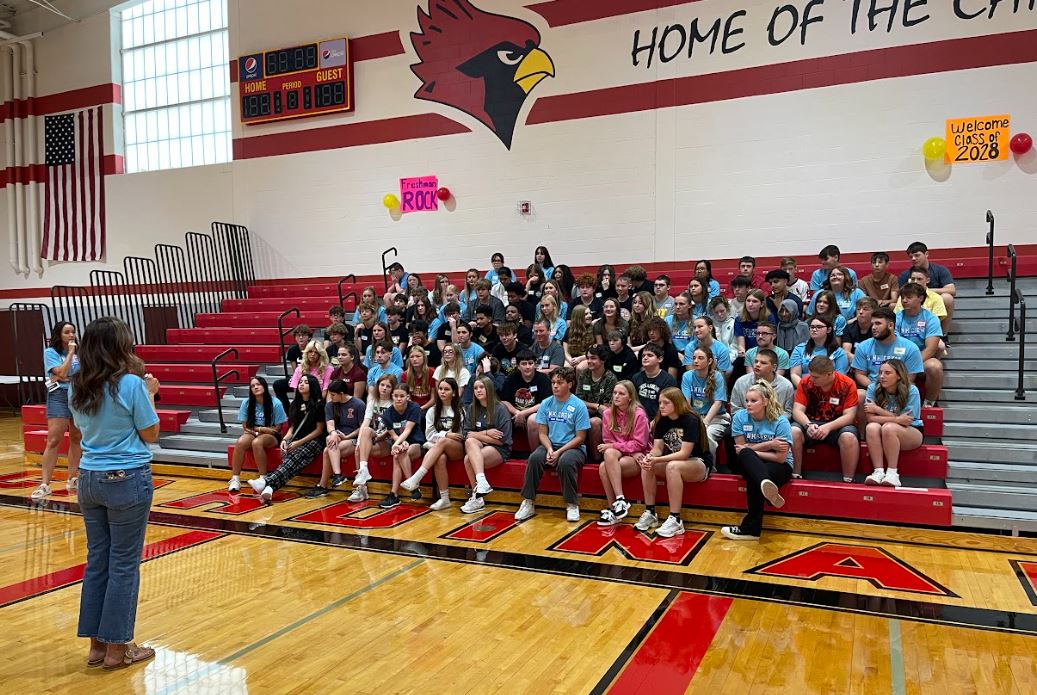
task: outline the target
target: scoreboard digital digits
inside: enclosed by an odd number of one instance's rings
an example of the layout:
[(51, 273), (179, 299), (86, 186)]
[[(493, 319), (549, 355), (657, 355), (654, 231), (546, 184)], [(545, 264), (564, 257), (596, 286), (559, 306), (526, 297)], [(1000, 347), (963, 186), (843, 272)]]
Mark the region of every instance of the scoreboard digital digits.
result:
[(351, 59), (348, 38), (337, 38), (309, 44), (243, 56), (238, 59), (239, 76), (240, 118), (243, 124), (262, 123), (321, 114), (354, 110)]

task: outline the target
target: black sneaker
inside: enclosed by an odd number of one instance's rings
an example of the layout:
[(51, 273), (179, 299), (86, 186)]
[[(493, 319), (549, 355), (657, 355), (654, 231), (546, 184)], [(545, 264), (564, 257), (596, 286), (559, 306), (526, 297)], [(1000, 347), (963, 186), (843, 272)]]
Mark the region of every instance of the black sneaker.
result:
[(721, 528), (721, 534), (725, 537), (731, 540), (742, 541), (746, 541), (759, 540), (760, 536), (750, 534), (745, 532), (738, 526), (726, 526)]
[(391, 492), (379, 503), (379, 507), (383, 509), (390, 509), (399, 506), (401, 502), (398, 496), (394, 493)]
[(348, 480), (345, 475), (339, 474), (333, 474), (330, 481), (331, 488), (337, 488), (339, 487)]
[(411, 493), (411, 499), (415, 501), (421, 500), (422, 494), (419, 488), (415, 488)]
[(303, 496), (311, 499), (323, 497), (329, 494), (330, 490), (320, 485), (315, 485), (314, 487), (306, 491)]

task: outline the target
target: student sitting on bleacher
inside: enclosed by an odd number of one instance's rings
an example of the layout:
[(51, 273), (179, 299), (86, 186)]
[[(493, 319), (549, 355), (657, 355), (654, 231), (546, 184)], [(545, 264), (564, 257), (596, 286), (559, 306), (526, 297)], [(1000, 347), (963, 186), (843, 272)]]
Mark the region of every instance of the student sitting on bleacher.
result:
[(572, 319), (569, 328), (564, 334), (562, 342), (566, 364), (580, 372), (586, 369), (586, 355), (588, 348), (596, 346), (591, 315), (583, 305), (577, 305), (571, 314)]
[(814, 317), (820, 317), (832, 325), (834, 334), (837, 338), (841, 338), (847, 324), (847, 319), (840, 313), (835, 294), (830, 290), (823, 290), (815, 295), (808, 310), (808, 322)]
[(839, 312), (845, 321), (853, 320), (855, 314), (856, 304), (859, 299), (865, 296), (864, 292), (857, 287), (849, 268), (840, 265), (830, 271), (826, 289), (830, 289)]
[(693, 351), (691, 369), (683, 374), (681, 385), (681, 390), (693, 409), (701, 418), (707, 432), (710, 452), (715, 454), (718, 445), (728, 431), (730, 420), (727, 410), (727, 393), (725, 381), (722, 374), (717, 368), (716, 358), (712, 351), (700, 346)]
[(869, 297), (875, 300), (878, 306), (888, 306), (895, 305), (899, 296), (900, 283), (896, 275), (888, 272), (889, 255), (884, 252), (876, 252), (871, 255), (870, 261), (872, 268), (872, 272), (860, 280), (859, 287)]
[[(302, 364), (303, 351), (313, 338), (314, 332), (307, 324), (298, 324), (292, 331), (296, 344), (289, 347), (285, 355), (285, 359), (289, 367), (296, 368)], [(290, 404), (288, 398), (289, 378), (280, 378), (275, 380), (272, 387), (275, 397), (281, 402), (283, 411), (287, 412)]]
[(348, 393), (354, 397), (363, 400), (366, 392), (366, 371), (356, 363), (356, 347), (351, 343), (345, 343), (338, 351), (338, 365), (331, 374), (331, 382), (338, 380), (343, 381)]
[(763, 276), (756, 271), (756, 258), (747, 255), (739, 258), (738, 269), (739, 276), (746, 278), (749, 282), (749, 290), (756, 289), (762, 290), (766, 286), (766, 282)]
[(534, 256), (534, 263), (543, 270), (543, 280), (550, 280), (553, 276), (555, 268), (549, 252), (545, 246), (539, 246), (535, 249)]
[[(410, 288), (410, 280), (409, 275), (404, 269), (401, 263), (395, 261), (387, 268), (391, 282), (384, 297), (384, 305), (387, 306), (392, 303), (393, 297), (398, 294), (402, 294), (407, 295)], [(367, 300), (362, 297), (362, 302)]]
[(499, 270), (504, 267), (505, 261), (503, 254), (496, 252), (491, 255), (491, 268), (485, 275), (485, 279), (493, 283), (499, 282)]
[(953, 314), (956, 290), (953, 278), (947, 267), (929, 261), (927, 246), (921, 242), (914, 242), (908, 246), (906, 252), (913, 266), (900, 274), (900, 284), (904, 286), (908, 281), (918, 282), (910, 276), (913, 270), (924, 270), (928, 282), (923, 284), (931, 291), (939, 295), (943, 301), (946, 314), (946, 323), (938, 312), (931, 310), (944, 324), (945, 334), (949, 326), (949, 321)]
[(405, 312), (402, 308), (394, 305), (387, 309), (387, 324), (386, 322), (387, 335), (390, 342), (402, 352), (406, 347), (409, 337), (409, 332), (404, 320)]
[(612, 393), (617, 382), (616, 376), (606, 369), (605, 362), (608, 356), (608, 348), (598, 345), (587, 347), (584, 357), (585, 368), (577, 373), (576, 395), (586, 404), (591, 420), (591, 428), (588, 440), (590, 461), (599, 461), (599, 447), (602, 435), (602, 414), (610, 405)]
[(392, 405), (391, 394), (397, 383), (396, 375), (385, 373), (378, 377), (370, 390), (364, 417), (358, 436), (356, 452), (357, 471), (353, 486), (353, 491), (347, 501), (360, 502), (368, 499), (367, 483), (371, 478), (367, 463), (371, 455), (384, 456), (390, 448), (386, 442), (387, 432), (381, 413)]
[[(673, 313), (665, 318), (670, 330), (672, 343), (678, 354), (683, 355), (685, 349), (693, 334), (693, 318), (692, 299), (689, 291), (680, 294), (674, 298)], [(702, 286), (697, 279), (692, 279), (691, 284), (701, 290)], [(708, 312), (708, 307), (702, 315)]]
[(461, 508), (462, 513), (477, 513), (485, 507), (484, 497), (493, 491), (485, 475), (485, 471), (500, 465), (510, 457), (512, 444), (512, 419), (504, 405), (499, 401), (491, 379), (487, 376), (480, 376), (473, 384), (473, 402), (466, 410), (462, 433), (464, 440), (464, 465), (472, 492), (471, 496)]
[(633, 299), (632, 286), (632, 282), (628, 274), (623, 273), (616, 279), (616, 294), (615, 298), (618, 304), (620, 311), (620, 317), (624, 320), (629, 322)]
[(689, 341), (685, 349), (683, 362), (686, 368), (690, 368), (694, 350), (700, 346), (709, 349), (716, 358), (717, 367), (725, 376), (731, 374), (733, 368), (731, 360), (731, 352), (728, 346), (723, 344), (716, 338), (713, 319), (706, 317), (700, 317), (694, 320), (693, 330), (694, 338)]
[(729, 283), (734, 297), (728, 300), (727, 299), (729, 316), (736, 320), (740, 316), (744, 307), (745, 300), (749, 292), (752, 288), (749, 279), (743, 276), (739, 275), (733, 278)]
[(647, 341), (646, 328), (647, 321), (654, 316), (652, 295), (647, 292), (639, 292), (633, 296), (630, 315), (628, 341), (634, 351), (638, 353)]
[(595, 296), (595, 278), (589, 274), (585, 273), (576, 278), (576, 284), (577, 296), (570, 304), (566, 318), (571, 322), (573, 313), (576, 307), (583, 306), (593, 320), (601, 316), (602, 304), (602, 300)]
[[(916, 284), (924, 288), (925, 294), (922, 306), (939, 320), (942, 330), (945, 336), (949, 329), (950, 315), (945, 305), (944, 295), (929, 289), (930, 280), (927, 269), (917, 268), (910, 270), (909, 284)], [(903, 299), (899, 299), (894, 308), (894, 312), (899, 313), (903, 308)]]
[(612, 372), (619, 380), (630, 380), (640, 370), (640, 362), (636, 355), (626, 342), (626, 334), (618, 329), (607, 332), (607, 344), (609, 351), (606, 361), (606, 368)]
[(778, 320), (775, 344), (780, 347), (791, 355), (796, 346), (806, 341), (809, 337), (809, 324), (803, 320), (799, 309), (794, 301), (787, 299), (779, 306), (777, 314)]
[(810, 288), (807, 282), (798, 277), (798, 267), (796, 259), (792, 257), (782, 257), (780, 266), (789, 276), (789, 290), (799, 298), (803, 303), (808, 300), (810, 293)]
[(516, 521), (523, 521), (535, 515), (535, 498), (542, 477), (547, 467), (555, 468), (561, 481), (563, 495), (566, 505), (566, 521), (579, 522), (579, 502), (578, 480), (579, 472), (587, 459), (586, 439), (590, 426), (589, 414), (583, 401), (573, 395), (571, 390), (575, 385), (575, 370), (563, 367), (555, 372), (551, 378), (552, 395), (542, 403), (536, 415), (536, 421), (538, 425), (539, 445), (530, 455), (527, 461), (521, 504), (515, 515)]
[(809, 374), (800, 379), (797, 387), (792, 417), (792, 424), (794, 463), (793, 477), (799, 478), (802, 470), (804, 449), (808, 445), (824, 444), (839, 448), (844, 483), (853, 482), (859, 459), (860, 447), (857, 428), (858, 396), (855, 382), (843, 373), (837, 371), (831, 359), (825, 356), (816, 356), (809, 361)]
[(745, 396), (750, 386), (759, 381), (766, 381), (774, 391), (786, 417), (791, 417), (795, 393), (795, 388), (789, 380), (777, 374), (777, 355), (773, 350), (762, 349), (757, 352), (753, 365), (753, 372), (743, 375), (736, 380), (732, 388), (730, 398), (731, 412), (732, 416), (745, 408)]
[(526, 345), (531, 345), (533, 341), (532, 324), (532, 320), (527, 328), (527, 326), (519, 307), (514, 305), (509, 304), (505, 309), (505, 313), (506, 323), (512, 323), (515, 327), (517, 340)]
[(326, 391), (330, 381), (331, 375), (334, 370), (321, 342), (314, 340), (307, 344), (303, 352), (302, 361), (296, 368), (289, 383), (291, 389), (297, 388), (301, 378), (305, 374), (313, 375), (317, 380), (322, 392)]
[(514, 282), (507, 285), (507, 302), (505, 308), (506, 320), (511, 320), (507, 318), (507, 307), (512, 306), (517, 307), (521, 319), (517, 322), (530, 328), (535, 319), (536, 311), (536, 306), (531, 302), (526, 299), (526, 292), (524, 286), (520, 283)]
[[(688, 290), (680, 295), (686, 298), (689, 305), (685, 313), (692, 319), (701, 316), (709, 315), (709, 303), (711, 298), (706, 287), (700, 279), (696, 277), (690, 280), (688, 286)], [(676, 304), (677, 298), (674, 298), (674, 312), (676, 312)], [(666, 317), (668, 321), (674, 316), (669, 315)], [(688, 320), (687, 317), (681, 320)]]
[(642, 369), (634, 375), (631, 379), (637, 389), (638, 398), (646, 413), (649, 418), (654, 418), (658, 410), (659, 395), (666, 389), (679, 387), (679, 383), (670, 373), (662, 368), (665, 355), (663, 349), (652, 343), (648, 343), (641, 351), (641, 361)]
[(695, 268), (695, 278), (699, 280), (705, 287), (709, 298), (713, 298), (719, 296), (721, 292), (721, 288), (719, 282), (713, 278), (711, 261), (704, 259), (696, 261)]
[(358, 305), (353, 317), (353, 325), (361, 323), (361, 307), (365, 305), (369, 305), (373, 307), (374, 315), (371, 320), (379, 320), (386, 321), (385, 307), (379, 298), (374, 287), (369, 286), (364, 288), (361, 293)]
[(640, 466), (645, 509), (635, 525), (638, 531), (648, 531), (660, 524), (655, 509), (657, 478), (662, 477), (666, 480), (669, 513), (667, 519), (656, 531), (656, 535), (665, 538), (682, 535), (685, 531), (681, 517), (684, 483), (706, 482), (715, 469), (705, 426), (696, 412), (691, 409), (680, 389), (669, 388), (660, 393), (658, 413), (652, 423), (653, 446), (650, 452), (639, 457), (637, 461)]
[(536, 358), (532, 351), (519, 351), (517, 356), (518, 366), (517, 370), (509, 376), (500, 392), (500, 398), (513, 420), (515, 429), (525, 432), (528, 451), (536, 449), (538, 439), (535, 415), (543, 401), (549, 397), (551, 389), (550, 377), (536, 370)]
[[(663, 369), (670, 373), (678, 383), (684, 370), (682, 354), (678, 352), (672, 341), (669, 326), (664, 319), (657, 316), (652, 316), (647, 321), (644, 327), (646, 341), (645, 345), (655, 345), (663, 351), (663, 360), (662, 365)], [(643, 354), (643, 347), (641, 353)]]
[(424, 421), (425, 425), (425, 441), (423, 447), (426, 451), (420, 465), (414, 473), (400, 484), (402, 488), (409, 491), (416, 490), (429, 470), (434, 470), (435, 480), (441, 496), (430, 505), (431, 511), (439, 511), (451, 507), (447, 463), (452, 460), (461, 460), (464, 455), (464, 437), (462, 433), (463, 414), (460, 395), (460, 388), (454, 379), (448, 378), (436, 383), (437, 397), (435, 405), (426, 412)]
[(251, 449), (260, 476), (266, 475), (268, 465), (266, 450), (278, 446), (281, 440), (281, 425), (287, 421), (287, 416), (280, 400), (273, 396), (264, 378), (257, 376), (249, 380), (249, 395), (247, 399), (242, 400), (237, 419), (242, 425), (243, 433), (235, 442), (231, 466), (231, 477), (227, 488), (232, 494), (240, 491), (240, 474), (247, 451)]
[(408, 347), (419, 347), (423, 349), (427, 356), (429, 367), (436, 368), (441, 364), (442, 355), (440, 350), (435, 341), (429, 341), (429, 326), (423, 321), (416, 321), (411, 323), (409, 327), (410, 333)]
[(895, 324), (897, 334), (913, 342), (920, 349), (925, 375), (925, 406), (934, 407), (938, 400), (943, 380), (943, 366), (940, 358), (944, 350), (942, 339), (942, 331), (939, 320), (922, 306), (925, 295), (925, 288), (915, 283), (908, 283), (901, 290), (901, 311), (897, 314)]
[[(811, 277), (809, 289), (814, 293), (830, 287), (826, 284), (829, 280), (830, 271), (840, 266), (840, 249), (835, 245), (827, 245), (818, 253), (818, 258), (822, 263), (822, 267), (814, 271)], [(848, 275), (852, 280), (855, 287), (857, 283), (857, 275), (852, 269), (848, 269)]]
[(887, 359), (881, 364), (876, 382), (869, 385), (865, 398), (866, 436), (869, 454), (874, 470), (866, 479), (866, 484), (899, 487), (901, 483), (898, 472), (899, 457), (902, 452), (917, 449), (922, 445), (924, 432), (921, 417), (921, 403), (919, 391), (911, 382), (905, 363), (898, 359)]
[(594, 294), (595, 298), (602, 302), (608, 298), (616, 296), (615, 284), (617, 275), (615, 270), (611, 264), (602, 264), (597, 270), (595, 282), (595, 290)]
[[(410, 477), (412, 470), (412, 463), (420, 457), (422, 446), (425, 442), (425, 432), (422, 426), (422, 414), (420, 408), (410, 399), (408, 385), (399, 382), (392, 390), (392, 405), (381, 412), (381, 416), (386, 428), (388, 445), (393, 464), (391, 490), (378, 506), (383, 509), (391, 509), (401, 504), (398, 494), (402, 481)], [(420, 491), (414, 496), (420, 498)]]
[(652, 448), (651, 428), (646, 414), (637, 397), (635, 385), (628, 380), (621, 380), (613, 387), (610, 404), (602, 409), (602, 443), (597, 446), (602, 459), (599, 469), (599, 475), (609, 504), (602, 511), (597, 525), (606, 526), (615, 525), (628, 514), (631, 505), (625, 498), (622, 479), (637, 476), (640, 469), (637, 459), (648, 453)]
[(617, 298), (611, 297), (604, 300), (602, 307), (602, 316), (594, 321), (593, 328), (596, 342), (602, 346), (608, 343), (607, 335), (613, 331), (619, 331), (625, 336), (629, 334), (629, 324), (620, 314), (620, 306)]
[(767, 272), (765, 278), (770, 287), (771, 292), (767, 299), (767, 307), (772, 316), (776, 318), (783, 302), (787, 300), (794, 302), (797, 307), (799, 316), (803, 314), (803, 301), (789, 289), (790, 275), (784, 270), (777, 269)]
[(791, 367), (789, 377), (794, 386), (798, 386), (799, 382), (808, 373), (810, 361), (818, 356), (827, 356), (835, 365), (836, 370), (842, 373), (847, 373), (849, 369), (849, 361), (836, 336), (834, 328), (830, 320), (819, 315), (815, 315), (809, 319), (810, 338), (795, 348), (790, 359)]
[(519, 342), (517, 335), (517, 329), (515, 324), (509, 321), (501, 325), (497, 330), (499, 337), (499, 343), (492, 349), (491, 356), (498, 360), (500, 370), (507, 379), (517, 368), (517, 356), (520, 351), (528, 349), (529, 345)]
[[(536, 369), (540, 372), (549, 376), (557, 369), (565, 365), (565, 353), (561, 343), (551, 337), (549, 320), (545, 319), (539, 319), (534, 324), (534, 339), (531, 349), (536, 361)], [(545, 305), (549, 298), (544, 298)]]
[(369, 370), (374, 365), (373, 346), (377, 345), (384, 342), (392, 346), (391, 349), (390, 362), (394, 365), (402, 369), (404, 365), (403, 357), (401, 351), (389, 338), (388, 328), (386, 324), (377, 321), (370, 329), (371, 343), (367, 348), (365, 353), (363, 362), (365, 367)]
[(491, 282), (491, 296), (495, 297), (505, 305), (508, 303), (508, 294), (507, 287), (514, 282), (515, 277), (510, 268), (505, 266), (501, 266), (498, 272), (498, 277), (496, 281), (491, 280), (487, 278), (487, 282)]
[(352, 343), (353, 335), (353, 330), (345, 324), (336, 322), (329, 325), (325, 330), (325, 334), (326, 338), (323, 344), (325, 350), (333, 367), (338, 367), (338, 354), (340, 350), (344, 345)]
[(672, 312), (673, 306), (673, 298), (669, 293), (671, 285), (671, 281), (668, 275), (662, 274), (655, 279), (653, 286), (653, 304), (652, 309), (658, 318), (664, 319)]
[(541, 299), (543, 292), (543, 285), (546, 280), (543, 269), (539, 264), (534, 263), (527, 267), (525, 288), (526, 294), (526, 300), (535, 305)]
[(393, 355), (393, 351), (396, 350), (389, 341), (384, 340), (373, 345), (373, 364), (368, 370), (367, 377), (368, 389), (372, 390), (378, 378), (384, 374), (391, 374), (397, 379), (402, 378), (402, 368), (391, 361)]
[[(317, 378), (310, 374), (304, 374), (296, 385), (296, 393), (289, 412), (290, 429), (280, 444), (282, 455), (281, 465), (272, 473), (260, 475), (248, 483), (264, 503), (270, 503), (275, 491), (283, 487), (314, 459), (325, 447), (324, 401), (322, 397), (322, 387)], [(320, 345), (314, 341), (311, 345)]]
[(863, 341), (872, 337), (872, 319), (873, 313), (879, 306), (877, 300), (871, 297), (862, 297), (857, 303), (855, 318), (848, 323), (841, 338), (842, 346), (848, 360), (852, 363), (857, 347)]
[(435, 404), (436, 382), (434, 375), (434, 370), (429, 366), (427, 354), (421, 346), (414, 346), (408, 349), (406, 367), (400, 380), (409, 386), (411, 400), (419, 406), (423, 412), (428, 410)]
[(777, 326), (771, 321), (758, 323), (756, 334), (757, 345), (747, 350), (745, 357), (745, 373), (751, 373), (756, 354), (759, 349), (769, 349), (775, 352), (779, 357), (778, 370), (779, 375), (785, 376), (790, 368), (790, 357), (789, 352), (775, 344), (777, 333)]
[(471, 334), (471, 340), (486, 353), (491, 353), (495, 347), (499, 344), (499, 336), (497, 327), (492, 321), (492, 309), (487, 305), (480, 305), (476, 311), (476, 318), (475, 325)]
[[(714, 337), (719, 343), (727, 348), (729, 353), (727, 363), (733, 362), (737, 357), (738, 346), (734, 332), (735, 320), (731, 313), (731, 306), (728, 300), (721, 295), (710, 300), (710, 315), (704, 318), (710, 318), (712, 322), (712, 332)], [(723, 364), (724, 362), (718, 358), (718, 363)]]
[(791, 479), (793, 470), (792, 434), (791, 427), (773, 390), (768, 383), (760, 381), (750, 386), (745, 396), (745, 409), (736, 413), (732, 422), (732, 434), (734, 438), (736, 458), (729, 466), (746, 480), (747, 513), (738, 526), (726, 526), (721, 528), (722, 535), (731, 540), (758, 540), (762, 530), (765, 500), (777, 508), (784, 506), (784, 500), (778, 489)]
[(872, 323), (872, 338), (864, 341), (858, 345), (851, 367), (858, 386), (858, 400), (864, 400), (867, 388), (876, 382), (881, 365), (890, 358), (902, 361), (908, 373), (913, 378), (925, 372), (920, 350), (913, 342), (897, 335), (895, 327), (896, 315), (887, 307), (880, 307), (873, 312)]
[(490, 283), (484, 279), (480, 279), (475, 284), (475, 298), (469, 301), (467, 305), (462, 312), (462, 319), (467, 322), (475, 324), (475, 313), (479, 306), (487, 305), (491, 308), (493, 323), (503, 323), (505, 319), (504, 304), (496, 297), (492, 296), (490, 292), (491, 288)]
[(539, 309), (536, 321), (544, 321), (548, 328), (548, 335), (550, 340), (555, 341), (561, 341), (566, 332), (567, 327), (565, 319), (559, 314), (559, 309), (556, 297), (552, 294), (546, 293), (541, 299), (537, 309)]
[(342, 474), (341, 459), (351, 457), (355, 453), (358, 435), (365, 415), (365, 405), (363, 401), (351, 395), (344, 381), (334, 379), (328, 387), (328, 400), (325, 405), (325, 414), (327, 437), (323, 456), (321, 477), (318, 483), (303, 495), (308, 498), (319, 498), (328, 495), (332, 488), (337, 488), (348, 479)]

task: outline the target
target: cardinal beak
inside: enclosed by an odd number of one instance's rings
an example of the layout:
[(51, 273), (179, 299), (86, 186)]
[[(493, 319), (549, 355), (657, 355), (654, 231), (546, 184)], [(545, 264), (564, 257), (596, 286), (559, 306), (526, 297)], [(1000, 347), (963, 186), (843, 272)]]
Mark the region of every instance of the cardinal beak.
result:
[(549, 55), (538, 48), (534, 48), (525, 57), (518, 66), (513, 80), (527, 95), (544, 78), (555, 75), (554, 65)]

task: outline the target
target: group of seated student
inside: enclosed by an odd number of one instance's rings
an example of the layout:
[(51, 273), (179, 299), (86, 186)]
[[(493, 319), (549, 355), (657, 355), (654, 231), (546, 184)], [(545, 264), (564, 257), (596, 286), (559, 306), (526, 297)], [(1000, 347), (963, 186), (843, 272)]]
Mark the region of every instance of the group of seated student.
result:
[[(588, 462), (597, 463), (609, 504), (599, 523), (614, 524), (631, 510), (623, 491), (623, 478), (641, 476), (646, 507), (636, 526), (645, 531), (660, 524), (654, 503), (657, 477), (666, 481), (670, 513), (657, 532), (666, 537), (684, 532), (680, 516), (683, 485), (709, 479), (719, 447), (726, 444), (731, 468), (748, 480), (748, 514), (739, 526), (724, 528), (725, 537), (741, 539), (759, 537), (765, 500), (781, 507), (780, 485), (801, 476), (806, 448), (827, 445), (839, 449), (844, 482), (854, 481), (863, 436), (873, 468), (864, 483), (898, 487), (898, 456), (922, 444), (921, 405), (936, 403), (942, 382), (942, 364), (955, 287), (947, 269), (929, 261), (926, 246), (916, 241), (906, 249), (913, 266), (899, 277), (888, 272), (889, 256), (872, 254), (872, 272), (861, 279), (840, 261), (839, 248), (826, 245), (808, 283), (799, 278), (796, 259), (783, 258), (779, 267), (762, 274), (752, 257), (743, 257), (725, 298), (707, 260), (697, 261), (687, 290), (672, 296), (672, 280), (663, 274), (652, 281), (638, 265), (618, 274), (610, 264), (578, 277), (539, 246), (522, 283), (497, 252), (487, 274), (470, 268), (461, 290), (440, 274), (431, 292), (398, 262), (389, 268), (392, 284), (381, 299), (373, 287), (364, 288), (351, 324), (339, 306), (330, 307), (323, 341), (308, 326), (296, 326), (288, 358), (296, 366), (291, 378), (276, 380), (271, 392), (263, 378), (254, 378), (239, 416), (244, 431), (233, 451), (231, 491), (237, 491), (244, 456), (251, 449), (260, 475), (249, 484), (266, 499), (323, 449), (323, 475), (308, 495), (319, 498), (348, 481), (341, 460), (352, 457), (358, 463), (349, 501), (366, 501), (370, 457), (392, 457), (392, 488), (380, 507), (398, 506), (401, 488), (420, 498), (419, 484), (431, 472), (441, 493), (432, 510), (450, 508), (446, 462), (462, 459), (473, 491), (462, 512), (480, 511), (491, 491), (485, 472), (507, 460), (514, 448), (530, 452), (517, 520), (531, 518), (539, 482), (547, 468), (559, 473), (568, 520), (578, 520), (578, 470)], [(268, 477), (266, 449), (280, 445), (286, 462)], [(324, 421), (312, 414), (323, 407)]]

